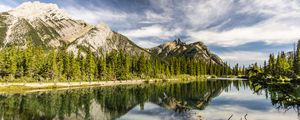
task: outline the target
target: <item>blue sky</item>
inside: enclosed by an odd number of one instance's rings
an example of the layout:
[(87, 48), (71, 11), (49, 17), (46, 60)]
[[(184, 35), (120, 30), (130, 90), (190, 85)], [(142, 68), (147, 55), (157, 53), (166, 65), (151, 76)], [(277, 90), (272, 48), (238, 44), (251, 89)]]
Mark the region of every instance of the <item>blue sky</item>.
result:
[[(184, 41), (189, 43), (199, 41), (201, 41), (208, 45), (211, 50), (219, 55), (223, 59), (231, 64), (237, 63), (247, 65), (256, 61), (261, 64), (267, 58), (269, 53), (276, 53), (281, 50), (285, 51), (289, 51), (293, 49), (293, 43), (300, 39), (300, 0), (96, 0), (41, 0), (41, 2), (54, 3), (71, 15), (72, 18), (84, 20), (91, 24), (95, 24), (103, 22), (109, 25), (113, 30), (121, 33), (127, 36), (140, 46), (148, 48), (153, 47), (164, 42), (172, 40), (179, 37)], [(0, 11), (5, 11), (13, 8), (24, 2), (24, 0), (0, 0)]]

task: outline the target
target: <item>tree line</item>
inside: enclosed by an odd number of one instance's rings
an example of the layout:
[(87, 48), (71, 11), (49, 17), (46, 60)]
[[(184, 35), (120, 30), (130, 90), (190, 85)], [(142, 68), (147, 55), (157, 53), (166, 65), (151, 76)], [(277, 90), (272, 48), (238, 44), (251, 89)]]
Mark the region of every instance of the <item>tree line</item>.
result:
[(250, 66), (247, 70), (247, 75), (251, 77), (252, 76), (254, 76), (262, 78), (270, 78), (279, 79), (298, 78), (299, 75), (300, 77), (300, 40), (299, 40), (295, 49), (293, 50), (295, 51), (287, 52), (281, 51), (275, 56), (274, 54), (270, 54), (268, 60), (264, 62), (263, 66), (258, 66), (257, 63), (254, 64)]
[(170, 58), (163, 60), (151, 56), (147, 56), (144, 52), (139, 55), (130, 55), (123, 51), (113, 51), (109, 53), (95, 54), (89, 48), (85, 49), (79, 49), (78, 53), (76, 54), (69, 52), (65, 49), (46, 49), (39, 47), (34, 47), (30, 42), (26, 49), (18, 47), (8, 47), (0, 49), (0, 79), (3, 81), (16, 81), (20, 80), (29, 81), (88, 81), (111, 80), (122, 80), (143, 78), (141, 79), (150, 78), (167, 78), (184, 74), (192, 76), (214, 75), (219, 76), (230, 75), (236, 71), (227, 65), (222, 65), (216, 64), (211, 61), (206, 61), (190, 58)]

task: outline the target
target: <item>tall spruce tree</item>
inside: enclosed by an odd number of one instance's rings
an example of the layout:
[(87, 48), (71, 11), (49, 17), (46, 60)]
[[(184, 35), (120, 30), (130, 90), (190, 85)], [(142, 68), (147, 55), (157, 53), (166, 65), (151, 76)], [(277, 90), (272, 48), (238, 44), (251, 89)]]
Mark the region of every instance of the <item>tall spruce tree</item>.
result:
[(294, 72), (296, 75), (300, 75), (300, 40), (298, 40), (296, 51), (294, 51), (294, 59), (293, 68)]
[(94, 78), (96, 66), (95, 63), (94, 56), (90, 48), (89, 48), (87, 52), (86, 59), (86, 63), (85, 61), (86, 65), (86, 72), (88, 76), (89, 81), (93, 80)]
[(144, 54), (145, 53), (141, 53), (141, 54), (138, 61), (138, 72), (141, 74), (145, 73), (147, 68), (145, 67), (147, 67), (146, 64), (146, 58)]
[(58, 69), (57, 62), (57, 57), (56, 53), (54, 49), (51, 49), (50, 53), (48, 57), (49, 73), (50, 78), (56, 82), (56, 81), (58, 78), (60, 73)]
[(274, 54), (270, 54), (269, 57), (268, 68), (267, 66), (269, 74), (274, 75), (275, 75), (275, 59)]

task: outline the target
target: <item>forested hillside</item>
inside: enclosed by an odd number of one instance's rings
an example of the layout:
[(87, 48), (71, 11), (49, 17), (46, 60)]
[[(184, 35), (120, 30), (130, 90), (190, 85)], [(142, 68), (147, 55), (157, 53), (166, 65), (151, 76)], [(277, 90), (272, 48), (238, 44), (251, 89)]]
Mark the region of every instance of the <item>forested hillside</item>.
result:
[(110, 80), (143, 79), (154, 78), (168, 78), (183, 75), (198, 76), (211, 75), (216, 76), (229, 75), (233, 73), (238, 75), (238, 68), (233, 70), (214, 54), (201, 42), (192, 43), (187, 45), (179, 40), (174, 42), (169, 42), (149, 50), (140, 47), (134, 43), (127, 37), (119, 33), (112, 31), (109, 26), (103, 23), (92, 25), (80, 20), (73, 19), (55, 4), (42, 3), (38, 2), (26, 2), (15, 8), (9, 11), (0, 13), (0, 79), (3, 81), (84, 81)]
[(28, 48), (24, 49), (17, 47), (11, 47), (0, 49), (0, 76), (2, 81), (88, 81), (111, 80), (122, 80), (140, 78), (144, 79), (149, 78), (169, 78), (173, 76), (183, 75), (184, 74), (193, 76), (214, 75), (219, 76), (226, 75), (230, 75), (232, 72), (231, 68), (226, 65), (220, 65), (195, 59), (183, 57), (173, 57), (162, 61), (158, 58), (145, 56), (144, 53), (133, 56), (121, 51), (116, 51), (102, 55), (94, 54), (89, 48), (86, 54), (82, 55), (79, 49), (78, 54), (73, 54), (73, 52), (68, 52), (64, 49), (56, 49), (46, 50), (40, 47), (35, 47), (31, 44), (28, 44)]

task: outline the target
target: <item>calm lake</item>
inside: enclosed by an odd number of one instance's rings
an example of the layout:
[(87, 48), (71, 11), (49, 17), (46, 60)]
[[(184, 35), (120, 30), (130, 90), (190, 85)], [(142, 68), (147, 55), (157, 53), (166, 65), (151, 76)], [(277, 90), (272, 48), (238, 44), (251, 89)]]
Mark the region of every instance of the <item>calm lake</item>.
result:
[(238, 120), (242, 119), (255, 120), (295, 120), (299, 119), (300, 92), (300, 86), (291, 84), (269, 85), (236, 80), (232, 81), (226, 80), (210, 80), (206, 81), (179, 82), (173, 83), (158, 83), (154, 84), (134, 85), (118, 86), (67, 90), (18, 94), (4, 94), (0, 95), (0, 119), (22, 119), (26, 120), (31, 119), (67, 119), (71, 120), (82, 119), (96, 119), (103, 120), (108, 119), (131, 120), (154, 120), (201, 119), (214, 120), (225, 119)]

